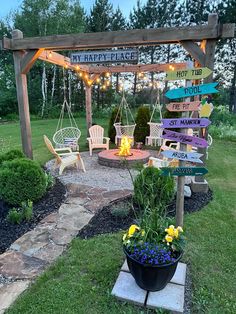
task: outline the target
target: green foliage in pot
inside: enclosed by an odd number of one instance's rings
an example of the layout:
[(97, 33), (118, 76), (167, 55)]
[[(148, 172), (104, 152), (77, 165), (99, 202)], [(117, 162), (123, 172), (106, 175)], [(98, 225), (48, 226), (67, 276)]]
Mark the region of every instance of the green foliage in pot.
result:
[(30, 199), (33, 201), (39, 200), (46, 192), (47, 184), (45, 173), (37, 162), (27, 159), (15, 159), (17, 160), (8, 161), (4, 162), (0, 168), (0, 198), (12, 205), (20, 205), (24, 201)]
[(0, 167), (4, 161), (10, 161), (15, 159), (24, 158), (25, 158), (25, 156), (20, 150), (15, 149), (11, 150), (3, 154), (0, 154)]
[(122, 121), (121, 120), (120, 112), (118, 115), (118, 109), (119, 111), (118, 107), (115, 107), (112, 112), (111, 115), (109, 123), (108, 133), (108, 137), (109, 137), (111, 142), (115, 143), (116, 130), (115, 129), (114, 125), (115, 121), (118, 122)]
[(147, 167), (142, 169), (136, 177), (134, 181), (134, 201), (141, 211), (143, 211), (148, 208), (152, 209), (154, 208), (158, 208), (163, 211), (169, 202), (170, 202), (174, 195), (174, 182), (173, 177), (165, 176), (161, 176), (161, 170), (154, 167)]
[(135, 118), (136, 125), (134, 133), (134, 136), (135, 142), (141, 142), (145, 143), (145, 137), (149, 135), (150, 131), (149, 125), (147, 124), (150, 120), (150, 111), (149, 107), (142, 106), (138, 108), (136, 119)]

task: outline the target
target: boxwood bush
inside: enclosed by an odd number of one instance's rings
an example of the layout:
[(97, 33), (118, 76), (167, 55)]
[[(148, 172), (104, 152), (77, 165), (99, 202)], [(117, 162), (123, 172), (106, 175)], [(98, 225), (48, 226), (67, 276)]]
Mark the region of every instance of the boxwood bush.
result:
[(25, 156), (20, 150), (14, 149), (2, 154), (0, 154), (0, 167), (4, 161), (8, 161), (20, 158), (25, 158)]
[(46, 177), (44, 172), (38, 163), (34, 161), (28, 159), (22, 158), (4, 162), (0, 168), (0, 198), (12, 205), (19, 205), (23, 202), (28, 200), (35, 201), (39, 199), (44, 195), (46, 191), (47, 183)]

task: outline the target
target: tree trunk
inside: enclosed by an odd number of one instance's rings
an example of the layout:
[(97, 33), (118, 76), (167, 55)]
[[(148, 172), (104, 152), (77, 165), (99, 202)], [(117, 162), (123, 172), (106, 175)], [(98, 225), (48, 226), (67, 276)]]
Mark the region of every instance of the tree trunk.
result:
[(137, 73), (135, 73), (134, 78), (133, 92), (134, 97), (136, 95), (137, 83)]

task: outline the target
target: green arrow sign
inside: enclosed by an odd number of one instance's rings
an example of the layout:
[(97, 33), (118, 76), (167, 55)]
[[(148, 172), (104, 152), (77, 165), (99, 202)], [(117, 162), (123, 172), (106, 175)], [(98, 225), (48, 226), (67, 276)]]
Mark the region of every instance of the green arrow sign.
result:
[(165, 80), (175, 80), (190, 79), (188, 80), (196, 79), (200, 79), (208, 77), (212, 72), (213, 71), (206, 67), (202, 68), (196, 68), (185, 70), (170, 71), (166, 72), (167, 76), (166, 76)]
[(177, 176), (199, 176), (208, 173), (208, 171), (206, 168), (200, 167), (176, 167), (178, 168), (170, 167), (165, 167), (161, 168), (162, 171), (161, 175), (164, 176), (170, 176), (168, 175)]

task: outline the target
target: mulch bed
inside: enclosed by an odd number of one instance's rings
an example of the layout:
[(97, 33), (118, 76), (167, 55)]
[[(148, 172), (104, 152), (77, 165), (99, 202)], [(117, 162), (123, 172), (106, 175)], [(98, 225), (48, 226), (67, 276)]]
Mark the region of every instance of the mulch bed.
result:
[(33, 205), (33, 216), (30, 222), (25, 221), (20, 224), (13, 224), (7, 221), (6, 217), (8, 213), (9, 209), (13, 207), (4, 202), (0, 199), (0, 254), (2, 254), (11, 244), (25, 233), (35, 228), (39, 221), (51, 213), (56, 211), (60, 206), (64, 200), (66, 195), (66, 190), (64, 185), (60, 181), (56, 179), (55, 184), (45, 195), (43, 198)]
[[(131, 209), (128, 216), (123, 218), (112, 216), (111, 209), (113, 205), (122, 202), (127, 202), (127, 207), (132, 201), (132, 197), (128, 197), (125, 199), (113, 202), (110, 206), (105, 207), (100, 211), (90, 220), (89, 224), (82, 228), (78, 234), (78, 237), (85, 239), (101, 234), (115, 232), (128, 229), (131, 224), (135, 221), (134, 214)], [(190, 213), (201, 210), (205, 206), (212, 200), (213, 196), (213, 192), (209, 189), (208, 193), (192, 193), (191, 198), (185, 198), (184, 203), (184, 209), (186, 213)], [(168, 207), (168, 212), (170, 216), (174, 216), (175, 214), (176, 199), (174, 199)]]

